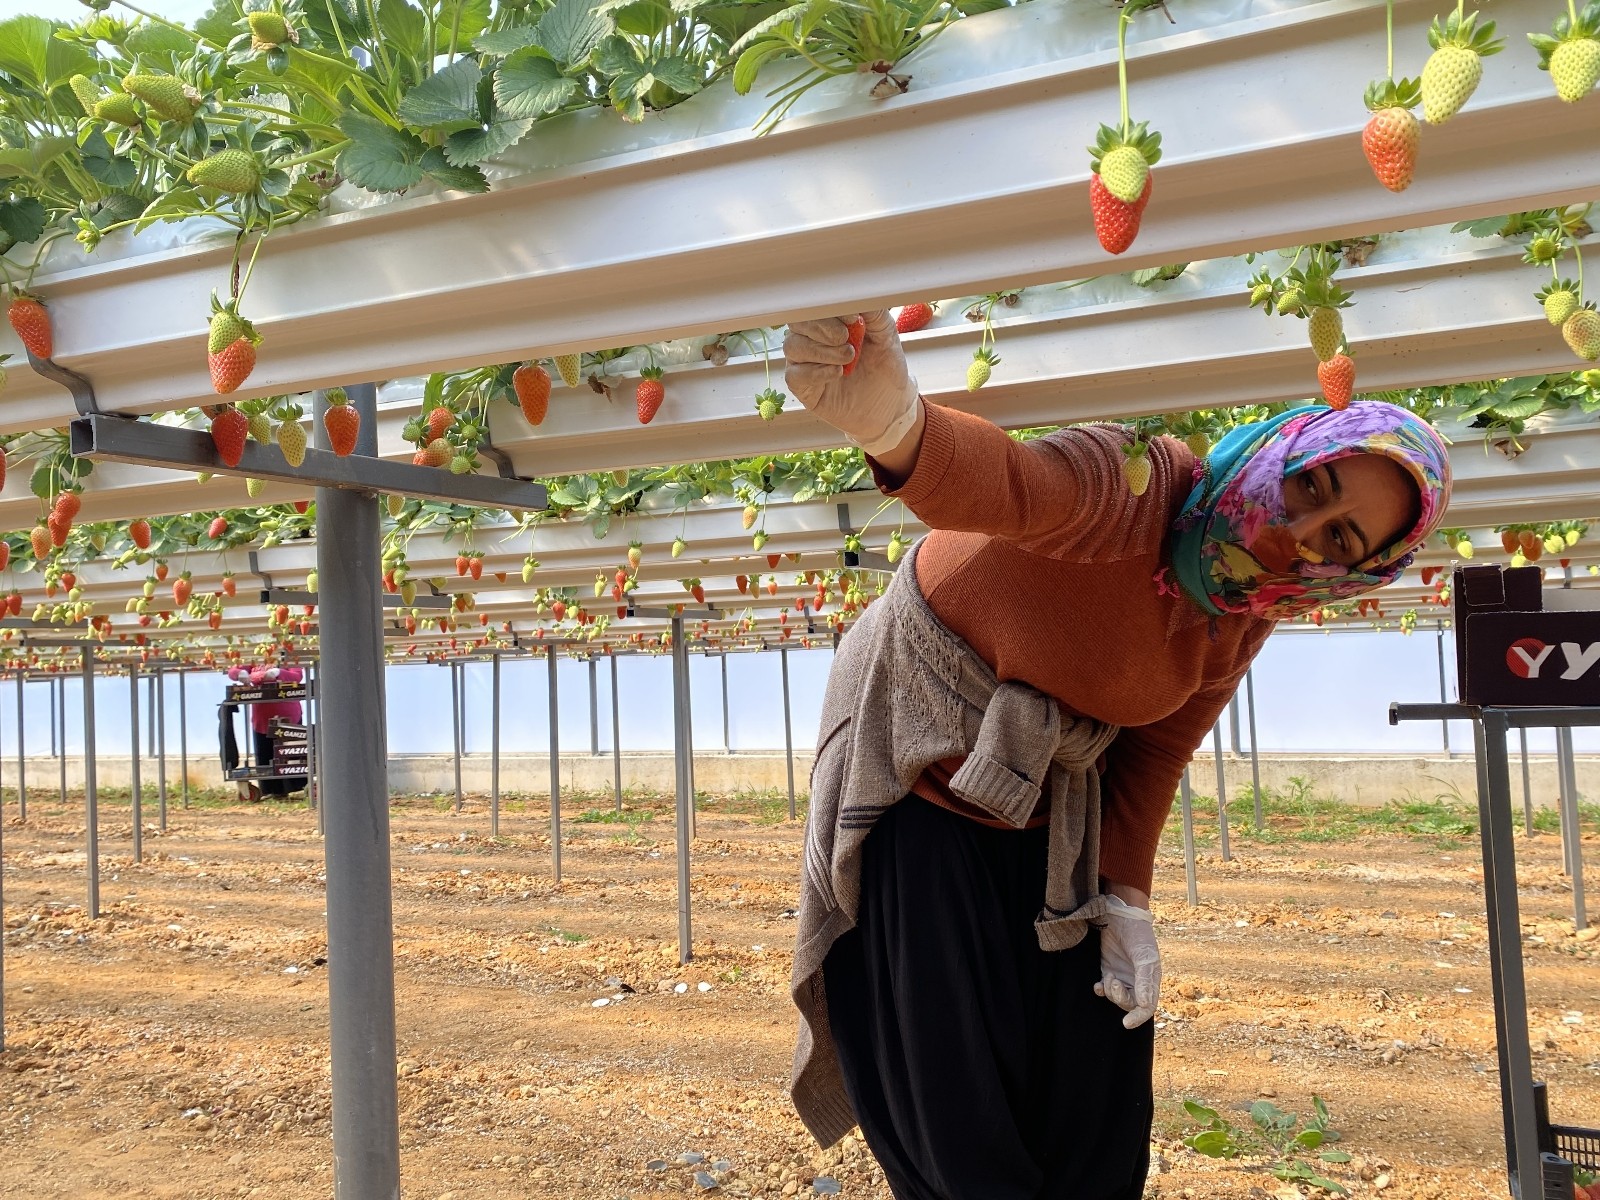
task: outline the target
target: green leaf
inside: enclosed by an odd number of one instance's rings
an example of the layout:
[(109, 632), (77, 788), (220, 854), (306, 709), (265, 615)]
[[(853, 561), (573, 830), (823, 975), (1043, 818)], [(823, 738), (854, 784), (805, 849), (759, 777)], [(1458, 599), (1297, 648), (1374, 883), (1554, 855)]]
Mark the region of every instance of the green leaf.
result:
[(145, 206), (142, 198), (125, 192), (116, 192), (107, 196), (98, 206), (93, 217), (93, 222), (102, 229), (125, 221), (133, 220), (140, 216)]
[[(487, 28), (490, 22), (490, 0), (443, 0), (434, 19), (436, 54), (460, 53), (472, 44), (475, 38)], [(455, 45), (451, 45), (452, 31), (455, 37)]]
[(1519, 397), (1494, 403), (1491, 407), (1496, 416), (1505, 420), (1525, 420), (1543, 411), (1545, 407), (1545, 400), (1537, 395)]
[(745, 4), (712, 4), (700, 6), (697, 10), (697, 20), (712, 31), (722, 42), (731, 45), (756, 23), (784, 7), (780, 0), (762, 0), (762, 2)]
[(487, 127), (459, 131), (450, 135), (443, 148), (444, 156), (453, 164), (460, 166), (475, 166), (504, 152), (516, 144), (534, 125), (533, 119), (495, 121)]
[[(225, 45), (237, 34), (236, 23), (242, 18), (242, 8), (238, 0), (216, 0), (209, 10), (193, 24), (196, 33), (214, 42)], [(335, 0), (342, 8), (347, 0)]]
[(51, 165), (60, 157), (71, 152), (74, 142), (68, 136), (31, 138), (27, 147), (0, 151), (0, 178), (18, 174), (23, 174), (42, 180)]
[(10, 201), (0, 203), (0, 231), (14, 243), (30, 243), (36, 240), (44, 233), (47, 217), (46, 210), (40, 201), (32, 197), (21, 197)]
[(644, 39), (654, 38), (663, 31), (674, 17), (672, 6), (659, 0), (634, 0), (630, 3), (608, 6), (616, 28), (620, 32)]
[(489, 184), (481, 169), (473, 165), (453, 165), (440, 147), (430, 147), (423, 156), (421, 166), (427, 174), (449, 190), (480, 193), (489, 191)]
[(482, 34), (475, 38), (472, 44), (474, 49), (483, 54), (494, 56), (506, 55), (529, 46), (538, 44), (537, 27), (531, 23)]
[(778, 33), (779, 29), (785, 22), (799, 17), (808, 7), (806, 0), (780, 9), (750, 27), (730, 48), (729, 54), (738, 54), (761, 38), (771, 33), (785, 41), (788, 35)]
[(1219, 1112), (1194, 1100), (1186, 1099), (1182, 1103), (1187, 1114), (1194, 1120), (1209, 1123), (1219, 1120)]
[(577, 82), (563, 75), (558, 65), (536, 48), (528, 48), (515, 53), (504, 61), (496, 73), (495, 96), (501, 112), (507, 117), (516, 119), (535, 118), (558, 111), (577, 91)]
[(129, 158), (115, 156), (110, 144), (99, 130), (95, 130), (84, 141), (80, 149), (85, 170), (98, 182), (109, 188), (123, 188), (132, 184), (137, 178), (137, 165)]
[(1235, 1151), (1228, 1133), (1222, 1130), (1206, 1130), (1193, 1135), (1184, 1142), (1197, 1152), (1209, 1157), (1218, 1158), (1232, 1157)]
[(1294, 1139), (1294, 1143), (1306, 1149), (1311, 1150), (1317, 1149), (1322, 1143), (1324, 1139), (1323, 1131), (1314, 1128), (1307, 1128), (1299, 1132)]
[(427, 28), (426, 17), (422, 10), (404, 0), (382, 0), (378, 7), (378, 19), (379, 33), (389, 51), (418, 62), (423, 61), (426, 44)]
[(181, 187), (172, 189), (160, 195), (145, 208), (141, 216), (148, 220), (171, 221), (185, 219), (205, 207), (196, 189), (188, 187)]
[(475, 59), (463, 58), (431, 76), (406, 93), (397, 110), (397, 117), (411, 125), (448, 132), (477, 127), (479, 123), (477, 92), (483, 74)]
[(654, 80), (682, 94), (687, 95), (699, 91), (703, 84), (703, 77), (699, 69), (686, 57), (678, 53), (657, 58), (648, 64)]
[(146, 22), (135, 27), (127, 36), (124, 46), (128, 53), (139, 56), (147, 65), (153, 60), (177, 60), (187, 57), (195, 50), (196, 38), (179, 32), (166, 25)]
[(1350, 1163), (1353, 1157), (1347, 1152), (1340, 1150), (1323, 1150), (1318, 1157), (1322, 1161), (1337, 1164)]
[(736, 94), (747, 95), (753, 86), (761, 68), (773, 58), (790, 50), (789, 46), (777, 39), (768, 39), (750, 46), (741, 53), (735, 63), (732, 82)]
[(359, 187), (376, 192), (401, 192), (419, 182), (425, 174), (421, 162), (427, 148), (415, 135), (405, 131), (395, 130), (374, 118), (359, 113), (346, 113), (337, 124), (352, 141), (338, 156), (338, 170), (345, 178)]
[(598, 11), (595, 0), (558, 0), (543, 16), (537, 25), (537, 44), (542, 45), (556, 61), (571, 66), (586, 63), (600, 42), (612, 32), (614, 26), (610, 17)]
[(67, 29), (66, 23), (30, 15), (20, 15), (0, 23), (0, 70), (40, 91), (49, 91), (64, 83), (75, 73), (91, 74), (97, 69), (94, 59), (83, 47), (54, 38), (55, 31)]
[(35, 469), (30, 478), (30, 489), (35, 496), (41, 499), (49, 499), (55, 491), (59, 491), (59, 474), (51, 464), (45, 463)]

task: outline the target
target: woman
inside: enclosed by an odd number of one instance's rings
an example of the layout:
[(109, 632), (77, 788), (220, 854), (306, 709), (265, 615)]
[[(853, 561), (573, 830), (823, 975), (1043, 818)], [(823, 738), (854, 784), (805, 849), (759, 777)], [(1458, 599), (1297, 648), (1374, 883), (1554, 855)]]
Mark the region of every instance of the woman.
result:
[(1316, 405), (1230, 432), (1202, 463), (1170, 437), (1151, 443), (1152, 483), (1136, 498), (1124, 482), (1125, 427), (1081, 425), (1023, 445), (986, 420), (922, 402), (888, 313), (870, 313), (855, 369), (844, 319), (794, 323), (785, 341), (788, 387), (805, 406), (865, 449), (879, 485), (933, 528), (841, 644), (828, 682), (813, 778), (792, 994), (802, 1015), (791, 1091), (802, 1120), (825, 1146), (859, 1123), (899, 1200), (1135, 1200), (1142, 1195), (1152, 1111), (1151, 1062), (1161, 966), (1148, 903), (1155, 849), (1181, 774), (1277, 621), (1393, 581), (1439, 522), (1450, 490), (1447, 448), (1428, 425), (1394, 406), (1365, 402), (1340, 413)]

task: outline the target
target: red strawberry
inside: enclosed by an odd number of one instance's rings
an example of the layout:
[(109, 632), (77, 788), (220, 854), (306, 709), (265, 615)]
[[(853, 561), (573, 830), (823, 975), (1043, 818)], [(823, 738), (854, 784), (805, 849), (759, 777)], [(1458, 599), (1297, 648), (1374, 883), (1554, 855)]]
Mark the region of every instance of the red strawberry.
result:
[(1131, 204), (1120, 201), (1105, 188), (1098, 173), (1093, 173), (1090, 182), (1090, 199), (1092, 216), (1097, 236), (1104, 250), (1112, 254), (1120, 254), (1129, 248), (1138, 234), (1143, 213), (1150, 199), (1154, 173), (1148, 174), (1138, 200)]
[(659, 410), (664, 400), (664, 387), (661, 382), (662, 372), (660, 368), (646, 367), (641, 372), (641, 378), (636, 389), (636, 400), (638, 420), (642, 424), (649, 424)]
[(697, 603), (704, 604), (706, 595), (705, 590), (702, 584), (696, 582), (691, 588), (691, 594)]
[(223, 464), (231, 468), (238, 466), (244, 451), (248, 434), (248, 419), (235, 407), (229, 406), (219, 415), (213, 418), (210, 424), (210, 431), (219, 457)]
[(151, 543), (151, 528), (148, 521), (144, 519), (134, 519), (128, 526), (129, 535), (135, 546), (142, 550), (147, 550)]
[(523, 414), (530, 425), (539, 426), (547, 414), (551, 390), (551, 379), (546, 370), (539, 363), (523, 363), (514, 371), (512, 381), (513, 387)]
[(781, 554), (771, 553), (766, 555), (767, 565), (771, 568), (776, 568), (782, 557)]
[(175, 604), (181, 608), (188, 604), (192, 591), (192, 584), (190, 572), (185, 571), (173, 581), (171, 590)]
[[(4, 447), (0, 445), (0, 489), (3, 489), (5, 480), (7, 461)], [(4, 383), (4, 367), (0, 364), (0, 389), (3, 389)]]
[(228, 520), (223, 516), (219, 515), (211, 521), (208, 531), (208, 536), (214, 540), (220, 539), (226, 534), (228, 527)]
[(1354, 363), (1348, 356), (1341, 353), (1326, 362), (1318, 362), (1317, 373), (1326, 402), (1336, 410), (1346, 409), (1351, 403), (1356, 372)]
[(429, 411), (427, 418), (427, 424), (429, 435), (429, 441), (437, 440), (444, 437), (455, 422), (455, 413), (449, 408), (442, 405)]
[(865, 330), (864, 320), (859, 316), (847, 325), (848, 343), (852, 350), (852, 359), (843, 366), (842, 374), (847, 377), (852, 373), (859, 359), (862, 346), (864, 342)]
[(53, 545), (59, 547), (64, 545), (70, 532), (71, 522), (53, 510), (48, 516), (46, 520), (47, 531)]
[(22, 606), (23, 598), (21, 592), (14, 590), (8, 598), (8, 610), (11, 615), (15, 616), (20, 615)]
[(237, 588), (236, 577), (230, 572), (222, 576), (221, 581), (221, 591), (224, 596), (229, 597), (234, 597), (237, 593)]
[(304, 515), (308, 510), (310, 501), (300, 500), (293, 502), (293, 506), (298, 514)]
[(749, 580), (746, 575), (741, 574), (736, 576), (736, 586), (738, 591), (742, 594), (747, 593)]
[(558, 622), (564, 619), (568, 608), (563, 600), (556, 600), (551, 606), (553, 615)]
[(349, 404), (347, 395), (343, 388), (335, 387), (326, 393), (327, 406), (323, 414), (323, 420), (331, 448), (337, 456), (347, 456), (354, 452), (360, 428), (360, 412)]
[(66, 490), (58, 494), (53, 509), (54, 514), (65, 521), (69, 526), (81, 510), (82, 503), (81, 496), (76, 491)]
[(240, 337), (219, 352), (207, 355), (214, 391), (219, 394), (233, 393), (248, 377), (256, 364), (256, 351), (254, 342), (248, 337)]
[(1420, 133), (1418, 122), (1411, 109), (1418, 101), (1420, 93), (1417, 80), (1374, 80), (1367, 89), (1366, 104), (1372, 114), (1363, 130), (1362, 139), (1363, 150), (1377, 179), (1391, 192), (1402, 192), (1412, 183), (1417, 163)]
[(38, 299), (26, 293), (15, 292), (8, 307), (7, 315), (12, 327), (30, 354), (42, 359), (51, 358), (53, 351), (53, 337), (48, 312)]
[(933, 307), (928, 303), (919, 302), (903, 306), (896, 318), (896, 327), (899, 333), (904, 334), (921, 330), (929, 324), (935, 314)]
[(154, 573), (158, 581), (165, 581), (169, 572), (169, 568), (167, 562), (158, 562), (154, 569)]
[(456, 556), (455, 562), (456, 574), (463, 577), (467, 574), (470, 566), (470, 560), (465, 554)]
[(48, 557), (51, 547), (51, 537), (49, 529), (42, 523), (34, 527), (30, 533), (30, 540), (33, 553), (36, 560), (42, 560)]
[(10, 544), (0, 539), (0, 571), (5, 570), (9, 563), (10, 557)]
[(474, 556), (469, 560), (468, 568), (471, 578), (476, 581), (481, 579), (483, 571), (483, 561), (481, 556)]

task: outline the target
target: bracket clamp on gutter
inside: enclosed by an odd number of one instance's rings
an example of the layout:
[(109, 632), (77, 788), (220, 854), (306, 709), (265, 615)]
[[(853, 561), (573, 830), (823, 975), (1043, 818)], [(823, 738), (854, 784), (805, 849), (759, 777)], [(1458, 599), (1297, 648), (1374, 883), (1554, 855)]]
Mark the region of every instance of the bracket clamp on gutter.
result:
[[(843, 565), (847, 568), (861, 568), (893, 573), (897, 565), (890, 562), (886, 556), (876, 552), (863, 550), (855, 551), (847, 549), (842, 552)], [(836, 505), (838, 526), (841, 533), (848, 538), (856, 535), (850, 519), (850, 512), (848, 504), (841, 502)]]
[(69, 391), (80, 416), (102, 415), (107, 416), (119, 415), (104, 412), (99, 408), (92, 385), (87, 378), (58, 364), (51, 359), (41, 358), (28, 351), (28, 360), (34, 371), (41, 376), (59, 384)]

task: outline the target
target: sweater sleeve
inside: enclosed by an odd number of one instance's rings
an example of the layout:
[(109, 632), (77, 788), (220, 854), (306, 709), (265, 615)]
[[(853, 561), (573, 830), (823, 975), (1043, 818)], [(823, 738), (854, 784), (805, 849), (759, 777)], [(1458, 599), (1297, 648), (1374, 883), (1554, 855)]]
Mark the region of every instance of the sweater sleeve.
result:
[(1146, 549), (1163, 537), (1170, 520), (1170, 503), (1179, 481), (1187, 495), (1194, 456), (1174, 438), (1156, 438), (1151, 445), (1152, 480), (1143, 495), (1135, 497), (1127, 486), (1122, 466), (1129, 431), (1116, 425), (1071, 426), (1030, 442), (1019, 442), (985, 418), (929, 403), (921, 448), (911, 475), (897, 489), (890, 486), (869, 457), (879, 489), (900, 500), (930, 528), (985, 534), (1024, 544), (1030, 551), (1060, 558), (1113, 557)]
[(1235, 670), (1221, 680), (1198, 691), (1183, 706), (1165, 718), (1147, 725), (1122, 728), (1106, 752), (1102, 783), (1101, 876), (1106, 880), (1150, 892), (1158, 843), (1184, 771), (1236, 691), (1252, 659), (1264, 643), (1273, 625), (1262, 621), (1262, 628), (1245, 641)]

